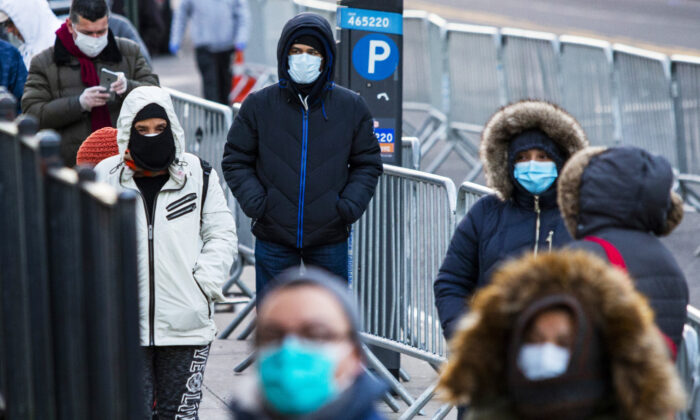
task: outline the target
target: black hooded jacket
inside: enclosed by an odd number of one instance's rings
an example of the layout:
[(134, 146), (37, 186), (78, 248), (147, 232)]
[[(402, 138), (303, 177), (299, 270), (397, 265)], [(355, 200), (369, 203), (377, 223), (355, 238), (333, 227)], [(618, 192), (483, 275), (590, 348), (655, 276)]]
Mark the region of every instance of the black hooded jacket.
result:
[[(360, 218), (374, 193), (382, 168), (379, 145), (373, 132), (373, 119), (364, 100), (357, 94), (334, 84), (335, 44), (330, 26), (322, 16), (303, 12), (287, 22), (280, 38), (277, 51), (279, 83), (251, 94), (244, 102), (229, 132), (222, 165), (225, 179), (245, 213), (254, 220), (252, 231), (258, 239), (299, 248), (337, 243), (347, 238), (350, 224)], [(294, 39), (304, 34), (317, 36), (325, 46), (324, 69), (310, 91), (306, 107), (288, 73), (287, 62), (288, 51)]]
[(688, 287), (683, 273), (672, 254), (657, 237), (671, 232), (682, 219), (682, 201), (671, 192), (673, 177), (671, 166), (663, 157), (653, 155), (642, 149), (631, 147), (607, 148), (591, 148), (580, 152), (570, 160), (561, 175), (559, 182), (559, 204), (567, 228), (577, 241), (570, 244), (572, 248), (584, 249), (593, 252), (606, 259), (607, 255), (601, 245), (584, 239), (589, 236), (598, 237), (612, 244), (623, 257), (628, 272), (633, 279), (638, 290), (647, 297), (655, 313), (657, 325), (676, 345), (680, 346), (688, 301)]

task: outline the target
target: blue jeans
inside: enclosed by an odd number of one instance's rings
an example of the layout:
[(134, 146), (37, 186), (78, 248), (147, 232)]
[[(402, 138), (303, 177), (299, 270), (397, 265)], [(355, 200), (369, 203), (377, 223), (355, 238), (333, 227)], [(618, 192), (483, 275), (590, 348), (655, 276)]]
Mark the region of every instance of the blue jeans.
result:
[(343, 279), (348, 280), (348, 244), (347, 240), (339, 243), (299, 249), (257, 239), (255, 245), (255, 263), (257, 302), (261, 301), (267, 285), (282, 272), (288, 268), (300, 265), (302, 260), (306, 266), (314, 266), (322, 268), (338, 276)]

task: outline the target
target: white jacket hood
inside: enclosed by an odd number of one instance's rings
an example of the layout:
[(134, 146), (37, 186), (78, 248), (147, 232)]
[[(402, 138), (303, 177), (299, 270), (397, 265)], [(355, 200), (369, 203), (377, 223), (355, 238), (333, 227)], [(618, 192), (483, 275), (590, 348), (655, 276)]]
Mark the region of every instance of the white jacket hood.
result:
[(24, 60), (25, 66), (29, 69), (32, 57), (44, 50), (54, 45), (56, 37), (55, 33), (63, 23), (55, 15), (46, 0), (0, 0), (0, 9), (7, 14), (19, 31), (24, 39), (24, 44), (19, 48)]
[[(145, 86), (136, 88), (130, 92), (123, 102), (119, 116), (116, 125), (118, 131), (117, 136), (117, 142), (119, 151), (119, 155), (123, 161), (124, 154), (128, 146), (133, 121), (136, 114), (149, 104), (154, 103), (164, 108), (170, 122), (171, 130), (173, 134), (176, 151), (176, 158), (169, 168), (170, 176), (177, 181), (181, 183), (184, 173), (179, 163), (185, 150), (185, 133), (175, 112), (173, 104), (169, 93), (160, 87), (150, 86)], [(133, 171), (127, 168), (124, 174), (129, 176), (133, 175)]]

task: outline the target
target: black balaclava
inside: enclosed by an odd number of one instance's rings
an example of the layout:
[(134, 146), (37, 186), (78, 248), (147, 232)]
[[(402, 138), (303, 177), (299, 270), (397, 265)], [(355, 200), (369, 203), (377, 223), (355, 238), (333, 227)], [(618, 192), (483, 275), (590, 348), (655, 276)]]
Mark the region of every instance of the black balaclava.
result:
[[(325, 68), (326, 50), (320, 38), (314, 35), (304, 34), (297, 37), (295, 37), (290, 46), (296, 44), (304, 44), (312, 47), (322, 55), (322, 68)], [(317, 79), (308, 84), (299, 84), (290, 78), (290, 83), (292, 83), (298, 92), (305, 96), (310, 95), (314, 87), (318, 81)], [(323, 70), (319, 76), (319, 78), (324, 77), (325, 72)]]
[[(175, 159), (176, 151), (173, 134), (171, 128), (171, 124), (164, 108), (155, 103), (150, 103), (140, 110), (133, 119), (128, 147), (135, 164), (140, 168), (151, 171), (159, 171), (166, 170), (172, 163)], [(151, 118), (161, 118), (167, 121), (167, 127), (163, 132), (153, 137), (149, 137), (139, 134), (134, 127), (137, 122), (145, 120)]]
[[(545, 420), (554, 419), (583, 420), (598, 412), (605, 407), (610, 387), (609, 373), (606, 364), (600, 332), (577, 300), (572, 296), (564, 294), (543, 296), (531, 304), (517, 318), (508, 349), (507, 364), (507, 374), (509, 394), (515, 409), (521, 418), (529, 420)], [(520, 349), (524, 342), (526, 332), (529, 326), (540, 313), (553, 308), (565, 308), (573, 315), (575, 332), (573, 345), (570, 351), (569, 365), (565, 373), (553, 378), (538, 380), (531, 380), (524, 376), (517, 364), (517, 360)]]

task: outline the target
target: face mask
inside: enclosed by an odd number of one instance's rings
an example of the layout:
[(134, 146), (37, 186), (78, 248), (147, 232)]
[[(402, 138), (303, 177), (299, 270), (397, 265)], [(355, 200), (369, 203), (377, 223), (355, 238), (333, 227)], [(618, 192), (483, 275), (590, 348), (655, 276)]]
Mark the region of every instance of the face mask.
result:
[(100, 54), (108, 44), (108, 34), (98, 37), (94, 37), (82, 34), (80, 31), (74, 30), (77, 35), (75, 42), (76, 46), (88, 57), (93, 58)]
[(569, 350), (551, 343), (543, 344), (526, 344), (521, 347), (518, 357), (518, 366), (523, 373), (525, 377), (531, 380), (540, 380), (552, 378), (559, 376), (565, 373), (568, 367), (570, 356)]
[(293, 336), (285, 339), (280, 346), (264, 348), (260, 350), (260, 354), (258, 372), (265, 399), (274, 410), (281, 414), (288, 415), (295, 415), (306, 414), (313, 412), (332, 400), (340, 393), (340, 389), (334, 377), (338, 363), (343, 356), (342, 347), (336, 344), (319, 344), (303, 341)]
[(558, 175), (558, 171), (554, 162), (542, 162), (531, 160), (533, 161), (517, 163), (514, 169), (514, 177), (526, 190), (535, 195), (538, 195), (547, 190), (555, 181)]
[(175, 159), (176, 152), (173, 135), (169, 124), (164, 131), (160, 133), (141, 135), (132, 128), (128, 148), (136, 166), (142, 169), (153, 171), (161, 171), (167, 169)]
[(288, 56), (289, 74), (293, 81), (299, 84), (309, 84), (315, 81), (321, 74), (320, 68), (322, 61), (321, 57), (309, 55), (305, 53), (303, 54), (297, 54)]

